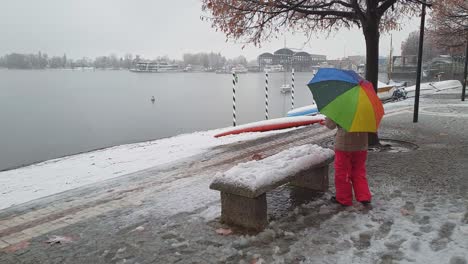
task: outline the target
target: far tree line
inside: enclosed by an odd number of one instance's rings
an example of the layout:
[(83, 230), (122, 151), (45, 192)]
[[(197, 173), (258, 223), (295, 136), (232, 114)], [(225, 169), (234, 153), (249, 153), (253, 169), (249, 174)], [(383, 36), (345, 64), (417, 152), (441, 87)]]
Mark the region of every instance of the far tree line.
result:
[(234, 65), (241, 64), (247, 67), (248, 61), (244, 56), (239, 56), (235, 58), (228, 59), (219, 53), (190, 53), (184, 54), (182, 60), (171, 59), (166, 56), (161, 56), (154, 59), (146, 59), (138, 55), (127, 54), (122, 57), (112, 54), (108, 56), (100, 56), (93, 59), (85, 57), (78, 59), (69, 59), (65, 53), (61, 56), (49, 56), (45, 53), (40, 52), (33, 54), (11, 53), (0, 57), (0, 67), (12, 69), (44, 69), (49, 68), (53, 69), (68, 68), (91, 67), (105, 69), (132, 69), (138, 62), (146, 60), (163, 62), (180, 65), (181, 67), (189, 65), (197, 65), (206, 68), (210, 68), (214, 69), (221, 68), (227, 65)]

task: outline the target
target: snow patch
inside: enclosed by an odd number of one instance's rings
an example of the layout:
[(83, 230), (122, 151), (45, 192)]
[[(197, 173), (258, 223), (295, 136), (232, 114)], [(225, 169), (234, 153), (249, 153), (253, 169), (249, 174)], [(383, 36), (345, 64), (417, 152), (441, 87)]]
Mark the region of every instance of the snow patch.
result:
[(169, 163), (203, 153), (213, 147), (224, 145), (240, 141), (251, 140), (289, 131), (293, 129), (255, 133), (247, 133), (219, 138), (213, 136), (222, 130), (218, 129), (209, 131), (188, 134), (152, 141), (117, 146), (109, 148), (51, 160), (18, 169), (0, 172), (0, 210), (5, 208), (86, 185), (114, 178), (149, 168)]
[(334, 151), (313, 144), (309, 144), (292, 148), (261, 160), (255, 160), (239, 164), (224, 173), (218, 173), (214, 179), (213, 184), (219, 184), (239, 187), (253, 191), (262, 186), (269, 185), (282, 180), (289, 175), (293, 175), (316, 164), (319, 164), (334, 156)]

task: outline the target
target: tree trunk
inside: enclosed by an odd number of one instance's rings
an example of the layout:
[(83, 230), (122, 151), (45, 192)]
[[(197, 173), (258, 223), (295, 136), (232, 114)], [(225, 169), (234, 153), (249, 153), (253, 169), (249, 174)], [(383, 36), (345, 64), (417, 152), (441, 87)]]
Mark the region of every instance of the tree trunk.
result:
[[(365, 78), (372, 83), (377, 94), (378, 75), (378, 71), (379, 47), (379, 39), (380, 35), (379, 30), (379, 26), (380, 22), (378, 18), (369, 18), (368, 16), (366, 23), (363, 23), (363, 32), (365, 37), (366, 43), (366, 74)], [(369, 133), (369, 146), (374, 146), (380, 144), (379, 139), (377, 133)]]

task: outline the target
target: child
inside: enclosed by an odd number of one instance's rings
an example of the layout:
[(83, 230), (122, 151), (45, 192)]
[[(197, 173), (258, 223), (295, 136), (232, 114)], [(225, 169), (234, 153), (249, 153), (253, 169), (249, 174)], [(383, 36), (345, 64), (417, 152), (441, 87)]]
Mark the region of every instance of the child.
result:
[(335, 137), (335, 179), (336, 197), (334, 197), (335, 201), (344, 206), (351, 206), (353, 198), (353, 189), (356, 200), (360, 202), (364, 205), (369, 205), (371, 201), (371, 193), (370, 193), (366, 176), (366, 165), (368, 142), (368, 136), (367, 132), (347, 132), (330, 119), (326, 117), (325, 122), (326, 127), (330, 129), (334, 129), (338, 127), (337, 133)]

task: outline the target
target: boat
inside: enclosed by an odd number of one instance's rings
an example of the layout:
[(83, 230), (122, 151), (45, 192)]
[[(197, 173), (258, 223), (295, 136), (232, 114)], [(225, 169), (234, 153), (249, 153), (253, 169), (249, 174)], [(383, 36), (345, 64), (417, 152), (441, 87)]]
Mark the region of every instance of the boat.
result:
[(175, 64), (169, 64), (165, 62), (143, 61), (145, 62), (138, 62), (133, 69), (129, 70), (133, 72), (144, 73), (151, 73), (170, 72), (176, 72), (180, 71), (179, 66)]
[(334, 68), (334, 66), (330, 64), (327, 63), (327, 62), (323, 62), (318, 65), (319, 67), (319, 69), (328, 68)]
[(288, 93), (292, 91), (292, 89), (290, 85), (288, 84), (283, 84), (280, 89), (280, 92), (283, 93)]
[(357, 66), (357, 73), (362, 76), (366, 75), (365, 74), (365, 69), (366, 71), (365, 67), (366, 68), (365, 64), (360, 64), (358, 65)]
[(214, 73), (219, 74), (228, 74), (233, 73), (225, 69), (218, 69), (214, 71), (216, 72)]
[(238, 74), (247, 73), (248, 71), (248, 69), (242, 65), (237, 65), (231, 68), (230, 68), (227, 66), (220, 68), (215, 71), (215, 73), (220, 74), (230, 74), (234, 73)]
[(231, 68), (231, 74), (232, 72), (237, 74), (246, 73), (248, 72), (248, 69), (242, 65), (237, 65)]
[(326, 118), (322, 115), (315, 116), (300, 116), (279, 118), (262, 121), (250, 123), (234, 127), (229, 128), (223, 132), (222, 132), (213, 136), (217, 138), (225, 136), (232, 135), (249, 132), (261, 132), (289, 128), (314, 124), (322, 121)]
[[(440, 93), (447, 90), (457, 89), (461, 89), (462, 87), (462, 83), (458, 80), (447, 80), (445, 81), (435, 82), (421, 83), (420, 88), (420, 94), (425, 94)], [(413, 86), (405, 87), (404, 89), (407, 94), (408, 97), (414, 97), (415, 95), (416, 86), (414, 84)]]
[(283, 72), (285, 71), (283, 65), (277, 64), (279, 65), (266, 65), (263, 69), (269, 73), (279, 72)]
[(379, 99), (383, 101), (388, 100), (393, 98), (393, 95), (396, 89), (396, 86), (393, 84), (386, 84), (382, 82), (378, 81), (377, 96), (378, 94)]
[(291, 85), (287, 84), (286, 81), (286, 71), (284, 71), (283, 74), (283, 83), (280, 88), (280, 92), (283, 94), (284, 94), (292, 92), (292, 88)]
[(318, 109), (316, 104), (314, 102), (314, 104), (302, 107), (301, 107), (291, 110), (287, 113), (287, 117), (304, 116), (312, 116), (318, 114)]
[(260, 72), (260, 67), (256, 65), (250, 65), (252, 66), (248, 66), (247, 68), (249, 72)]

